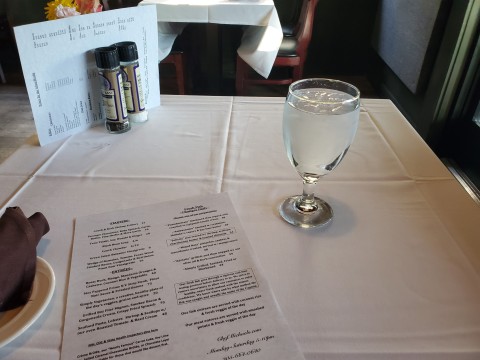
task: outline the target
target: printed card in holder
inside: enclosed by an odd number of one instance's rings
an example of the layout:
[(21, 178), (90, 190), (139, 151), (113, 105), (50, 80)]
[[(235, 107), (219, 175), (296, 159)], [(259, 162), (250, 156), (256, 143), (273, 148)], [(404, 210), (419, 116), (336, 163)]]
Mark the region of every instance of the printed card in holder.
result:
[(98, 73), (93, 50), (98, 47), (109, 46), (114, 43), (132, 41), (137, 44), (146, 109), (160, 105), (160, 98), (158, 64), (158, 39), (156, 11), (154, 6), (142, 6), (106, 11), (15, 27), (14, 30), (24, 76), (38, 136), (41, 145), (45, 145), (54, 141), (59, 140), (95, 125), (103, 125), (105, 121), (99, 85)]
[(259, 267), (228, 195), (221, 194), (179, 200), (144, 207), (89, 216), (76, 219), (75, 230), (61, 359), (76, 359), (80, 360), (121, 358), (139, 360), (152, 358), (170, 360), (186, 359), (197, 360), (220, 359), (302, 360), (303, 356), (279, 308), (268, 283)]

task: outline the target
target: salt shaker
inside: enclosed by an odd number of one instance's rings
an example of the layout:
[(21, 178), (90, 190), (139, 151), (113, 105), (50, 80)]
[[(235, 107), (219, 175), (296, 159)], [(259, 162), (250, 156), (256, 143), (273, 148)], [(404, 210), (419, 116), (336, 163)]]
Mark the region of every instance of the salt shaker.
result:
[(118, 51), (120, 62), (120, 67), (123, 78), (123, 85), (125, 96), (128, 115), (129, 119), (133, 122), (145, 122), (148, 118), (148, 114), (145, 108), (145, 103), (138, 57), (136, 43), (131, 41), (125, 41), (114, 44)]

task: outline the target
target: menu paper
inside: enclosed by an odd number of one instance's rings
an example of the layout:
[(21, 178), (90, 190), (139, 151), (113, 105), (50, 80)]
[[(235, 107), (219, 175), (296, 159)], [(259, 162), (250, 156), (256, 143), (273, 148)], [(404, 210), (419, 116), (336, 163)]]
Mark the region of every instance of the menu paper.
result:
[(257, 264), (228, 194), (217, 194), (174, 201), (132, 209), (76, 218), (74, 240), (62, 350), (62, 360), (117, 359), (221, 359), (299, 360), (303, 358), (267, 282)]
[(42, 146), (76, 133), (95, 125), (104, 125), (105, 116), (101, 103), (100, 85), (93, 50), (98, 47), (104, 47), (120, 41), (134, 41), (137, 46), (143, 91), (147, 108), (158, 106), (160, 101), (158, 62), (158, 40), (156, 10), (153, 6), (127, 8), (77, 16), (15, 27), (14, 30), (22, 67), (39, 141)]

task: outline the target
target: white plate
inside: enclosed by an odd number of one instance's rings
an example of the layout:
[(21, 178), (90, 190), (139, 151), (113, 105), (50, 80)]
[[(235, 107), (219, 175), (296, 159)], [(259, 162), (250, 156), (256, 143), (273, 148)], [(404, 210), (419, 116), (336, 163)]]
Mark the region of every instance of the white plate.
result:
[(37, 256), (36, 273), (34, 280), (32, 291), (28, 302), (23, 306), (4, 312), (0, 312), (0, 347), (5, 345), (21, 334), (33, 324), (42, 313), (48, 304), (53, 294), (55, 285), (55, 277), (52, 267), (43, 259)]

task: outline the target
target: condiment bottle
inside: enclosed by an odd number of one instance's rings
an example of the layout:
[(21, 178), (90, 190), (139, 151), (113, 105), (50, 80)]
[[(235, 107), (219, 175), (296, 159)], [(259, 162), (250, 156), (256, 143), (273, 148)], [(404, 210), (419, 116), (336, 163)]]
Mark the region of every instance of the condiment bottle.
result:
[(118, 52), (116, 47), (101, 47), (94, 50), (98, 72), (100, 76), (103, 105), (106, 117), (106, 121), (105, 125), (109, 133), (122, 133), (130, 130), (130, 124), (128, 119), (124, 92)]
[(117, 47), (120, 61), (120, 66), (123, 78), (123, 85), (125, 96), (128, 115), (129, 119), (133, 122), (145, 122), (148, 118), (148, 114), (145, 108), (144, 94), (143, 91), (136, 43), (131, 41), (115, 43), (113, 46)]

